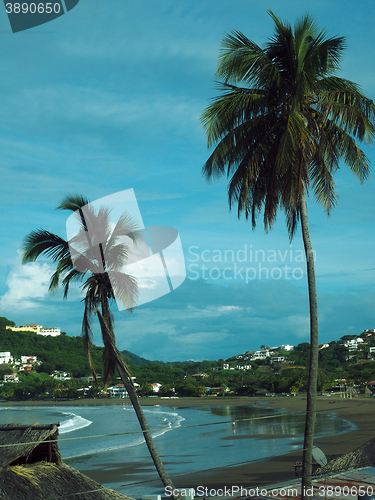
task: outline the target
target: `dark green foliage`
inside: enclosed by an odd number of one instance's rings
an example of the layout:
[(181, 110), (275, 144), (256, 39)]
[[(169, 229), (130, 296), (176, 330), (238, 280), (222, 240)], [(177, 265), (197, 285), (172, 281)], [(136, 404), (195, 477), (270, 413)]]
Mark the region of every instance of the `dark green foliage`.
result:
[(8, 319), (4, 317), (0, 317), (0, 327), (3, 327), (5, 330), (5, 326), (15, 326), (15, 323), (13, 321), (9, 320)]

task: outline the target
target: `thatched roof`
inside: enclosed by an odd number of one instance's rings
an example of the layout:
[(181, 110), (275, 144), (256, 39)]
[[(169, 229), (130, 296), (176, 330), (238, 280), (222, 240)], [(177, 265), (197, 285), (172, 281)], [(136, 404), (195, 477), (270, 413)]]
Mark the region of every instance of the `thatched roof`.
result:
[(14, 499), (33, 500), (75, 499), (80, 500), (126, 500), (130, 498), (105, 487), (63, 463), (57, 446), (58, 424), (45, 425), (35, 424), (28, 426), (19, 424), (0, 425), (0, 500), (10, 500)]
[(328, 462), (327, 465), (316, 470), (314, 474), (323, 474), (341, 472), (346, 470), (375, 465), (375, 437), (353, 451), (349, 453)]
[(37, 423), (32, 425), (14, 424), (6, 424), (0, 425), (0, 446), (1, 450), (0, 457), (0, 469), (10, 465), (14, 465), (22, 463), (30, 463), (42, 460), (53, 462), (57, 464), (61, 463), (61, 456), (58, 450), (57, 444), (58, 428), (59, 424), (42, 425)]

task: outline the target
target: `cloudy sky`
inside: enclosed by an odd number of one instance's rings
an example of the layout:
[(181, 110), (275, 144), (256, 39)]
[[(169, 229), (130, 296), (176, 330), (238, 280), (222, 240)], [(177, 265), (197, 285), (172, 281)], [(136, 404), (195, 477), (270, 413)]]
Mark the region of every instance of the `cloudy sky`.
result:
[[(54, 210), (66, 194), (83, 193), (92, 201), (133, 187), (145, 226), (170, 226), (178, 229), (185, 257), (187, 279), (172, 293), (136, 308), (132, 314), (114, 308), (118, 346), (150, 359), (172, 360), (225, 358), (263, 345), (295, 344), (309, 340), (307, 283), (300, 231), (290, 245), (282, 212), (270, 234), (264, 234), (261, 220), (253, 233), (251, 225), (228, 210), (225, 180), (209, 185), (200, 172), (208, 154), (205, 135), (198, 117), (216, 94), (215, 71), (221, 40), (230, 30), (239, 30), (262, 46), (274, 30), (267, 8), (282, 19), (293, 22), (309, 11), (330, 34), (347, 36), (347, 46), (340, 75), (359, 83), (368, 97), (375, 99), (375, 31), (373, 25), (375, 9), (371, 2), (340, 0), (308, 2), (304, 0), (215, 0), (143, 0), (83, 0), (67, 14), (51, 22), (13, 35), (4, 9), (0, 9), (1, 77), (0, 135), (1, 211), (0, 314), (20, 324), (33, 323), (59, 327), (70, 335), (79, 335), (83, 310), (80, 291), (72, 289), (69, 299), (63, 302), (60, 292), (48, 295), (48, 281), (53, 268), (48, 259), (21, 266), (20, 250), (24, 236), (33, 229), (43, 228), (66, 237), (66, 213)], [(346, 334), (359, 334), (366, 328), (374, 328), (375, 271), (374, 258), (375, 175), (362, 186), (344, 167), (335, 175), (340, 203), (329, 219), (312, 198), (308, 204), (311, 237), (316, 256), (316, 264), (321, 342), (335, 340)], [(370, 161), (375, 165), (375, 148), (364, 148)]]

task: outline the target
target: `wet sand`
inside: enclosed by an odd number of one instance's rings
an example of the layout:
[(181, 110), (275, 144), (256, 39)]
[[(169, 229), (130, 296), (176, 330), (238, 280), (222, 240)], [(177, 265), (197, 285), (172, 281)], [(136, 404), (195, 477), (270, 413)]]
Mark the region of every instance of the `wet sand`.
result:
[[(294, 462), (302, 460), (302, 448), (303, 436), (301, 436), (301, 450), (278, 456), (265, 460), (232, 467), (220, 468), (173, 477), (174, 484), (178, 487), (192, 487), (203, 486), (209, 488), (221, 488), (234, 486), (253, 487), (268, 485), (295, 479)], [(347, 433), (314, 440), (316, 446), (320, 447), (329, 459), (338, 457), (355, 449), (375, 436), (375, 398), (367, 397), (359, 397), (351, 399), (345, 399), (333, 396), (329, 397), (322, 396), (317, 399), (317, 419), (320, 413), (330, 413), (335, 412), (337, 416), (348, 420), (356, 425), (356, 429)], [(141, 398), (141, 406), (160, 405), (179, 407), (209, 405), (252, 405), (267, 401), (267, 406), (275, 408), (285, 408), (290, 412), (296, 412), (305, 411), (306, 403), (306, 398), (299, 396), (295, 397), (259, 398), (186, 398), (171, 399), (157, 398)], [(102, 483), (110, 483), (117, 482), (130, 477), (135, 481), (140, 480), (143, 468), (149, 468), (151, 463), (127, 465), (110, 468), (114, 464), (103, 464), (102, 470), (88, 471), (81, 471)], [(125, 399), (117, 400), (98, 399), (92, 400), (81, 400), (54, 402), (48, 401), (32, 402), (0, 403), (1, 406), (17, 405), (64, 406), (118, 404), (129, 404)], [(232, 437), (236, 439), (240, 439), (244, 446), (261, 446), (261, 441), (254, 436)], [(260, 435), (259, 439), (265, 439), (267, 435)], [(165, 465), (168, 470), (167, 461)]]

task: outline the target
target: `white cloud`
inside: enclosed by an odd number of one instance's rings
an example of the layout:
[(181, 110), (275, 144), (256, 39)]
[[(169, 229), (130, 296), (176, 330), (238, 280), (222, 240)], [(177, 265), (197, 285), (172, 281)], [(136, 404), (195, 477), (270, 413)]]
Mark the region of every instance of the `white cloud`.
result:
[(202, 309), (199, 309), (193, 306), (189, 305), (188, 307), (187, 316), (192, 317), (215, 317), (235, 312), (241, 311), (244, 308), (237, 306), (208, 306)]
[(24, 266), (17, 265), (10, 273), (6, 281), (9, 290), (0, 298), (0, 308), (7, 311), (16, 308), (19, 310), (40, 307), (39, 301), (47, 296), (50, 277), (53, 271), (51, 267), (47, 264), (32, 263)]

